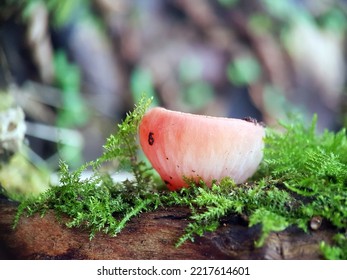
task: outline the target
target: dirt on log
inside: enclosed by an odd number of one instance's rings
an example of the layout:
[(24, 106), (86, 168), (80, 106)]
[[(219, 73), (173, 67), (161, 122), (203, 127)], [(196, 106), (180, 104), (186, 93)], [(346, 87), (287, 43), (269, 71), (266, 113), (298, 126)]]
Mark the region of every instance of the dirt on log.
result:
[(30, 217), (22, 217), (17, 227), (13, 230), (13, 222), (17, 209), (17, 204), (0, 198), (0, 259), (123, 259), (127, 260), (146, 259), (164, 260), (169, 259), (269, 259), (320, 259), (319, 242), (323, 240), (329, 243), (334, 233), (332, 229), (324, 225), (318, 230), (305, 233), (294, 226), (284, 231), (271, 234), (262, 248), (256, 248), (254, 244), (259, 237), (260, 231), (260, 226), (248, 227), (246, 222), (240, 217), (233, 216), (223, 221), (219, 229), (214, 232), (205, 233), (202, 237), (195, 237), (194, 242), (188, 241), (176, 249), (175, 244), (183, 233), (188, 223), (189, 209), (180, 207), (161, 208), (153, 212), (144, 213), (132, 219), (123, 231), (114, 237), (99, 233), (91, 240), (89, 240), (89, 232), (82, 229), (71, 229), (58, 222), (53, 212), (48, 212), (43, 218), (38, 215)]

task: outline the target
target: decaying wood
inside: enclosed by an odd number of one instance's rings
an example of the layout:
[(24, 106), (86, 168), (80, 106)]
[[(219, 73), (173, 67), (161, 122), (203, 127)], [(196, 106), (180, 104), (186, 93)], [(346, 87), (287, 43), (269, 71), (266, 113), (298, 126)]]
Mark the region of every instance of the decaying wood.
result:
[(5, 259), (125, 259), (129, 260), (142, 259), (279, 259), (320, 259), (319, 242), (323, 240), (330, 242), (334, 231), (323, 225), (319, 230), (305, 233), (294, 227), (288, 229), (282, 232), (271, 234), (262, 248), (255, 248), (254, 243), (259, 236), (261, 230), (258, 226), (248, 227), (244, 220), (238, 217), (232, 217), (224, 222), (216, 232), (207, 233), (202, 237), (196, 237), (194, 242), (188, 241), (178, 248), (174, 246), (178, 239), (184, 232), (185, 227), (188, 223), (189, 209), (178, 207), (159, 209), (155, 212), (143, 213), (130, 221), (126, 228), (114, 238), (100, 232), (94, 239), (89, 240), (89, 232), (81, 229), (70, 229), (58, 222), (52, 212), (44, 216), (22, 217), (16, 229), (12, 228), (14, 216), (17, 210), (17, 204), (0, 198), (0, 258)]

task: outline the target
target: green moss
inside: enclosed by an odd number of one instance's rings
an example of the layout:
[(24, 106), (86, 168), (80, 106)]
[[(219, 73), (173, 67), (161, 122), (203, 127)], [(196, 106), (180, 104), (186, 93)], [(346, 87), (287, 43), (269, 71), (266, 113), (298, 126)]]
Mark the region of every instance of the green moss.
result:
[(347, 238), (346, 234), (339, 233), (334, 236), (334, 240), (335, 244), (334, 246), (327, 245), (324, 241), (320, 243), (320, 247), (324, 255), (327, 259), (335, 260), (342, 259), (346, 260), (347, 258)]
[[(263, 232), (255, 245), (262, 246), (271, 232), (284, 230), (291, 225), (295, 225), (309, 232), (309, 223), (313, 217), (319, 216), (336, 228), (335, 244), (329, 245), (321, 242), (320, 247), (325, 258), (347, 258), (347, 243), (345, 233), (347, 226), (347, 156), (346, 133), (344, 129), (337, 133), (327, 131), (319, 135), (315, 131), (317, 117), (313, 118), (311, 126), (306, 127), (297, 119), (288, 124), (282, 124), (282, 132), (268, 128), (265, 140), (264, 159), (254, 177), (245, 184), (237, 185), (229, 178), (216, 182), (209, 189), (202, 181), (198, 184), (188, 181), (191, 187), (175, 192), (168, 192), (159, 179), (144, 162), (138, 159), (139, 148), (137, 142), (137, 127), (151, 101), (143, 98), (135, 108), (118, 127), (118, 131), (107, 139), (104, 154), (98, 159), (83, 166), (78, 170), (71, 172), (65, 163), (61, 163), (61, 175), (60, 184), (51, 188), (39, 197), (23, 201), (20, 205), (16, 219), (17, 223), (22, 214), (44, 213), (52, 208), (59, 217), (69, 217), (65, 224), (70, 227), (83, 227), (89, 229), (91, 238), (99, 231), (114, 235), (121, 231), (129, 220), (143, 211), (152, 211), (159, 207), (182, 206), (191, 208), (190, 223), (177, 241), (177, 246), (195, 237), (217, 229), (221, 221), (231, 215), (240, 215), (248, 217), (249, 226), (260, 224)], [(101, 168), (108, 161), (117, 161), (119, 170), (129, 169), (134, 176), (134, 180), (127, 180), (115, 184), (110, 175)], [(87, 179), (81, 179), (81, 173), (88, 168), (92, 168), (94, 175)]]
[[(99, 231), (115, 235), (123, 228), (128, 220), (142, 211), (158, 207), (158, 194), (153, 192), (155, 179), (148, 167), (144, 163), (137, 160), (137, 152), (138, 148), (136, 142), (138, 124), (149, 105), (151, 100), (142, 99), (132, 113), (128, 114), (122, 124), (118, 125), (118, 131), (109, 137), (106, 142), (103, 155), (95, 161), (87, 163), (71, 173), (66, 163), (60, 162), (60, 181), (59, 185), (51, 187), (48, 191), (37, 197), (24, 200), (19, 207), (15, 221), (15, 226), (23, 213), (30, 215), (37, 213), (44, 215), (48, 209), (53, 209), (58, 217), (69, 217), (65, 224), (69, 227), (82, 227), (90, 229), (90, 239)], [(129, 168), (133, 173), (135, 180), (127, 180), (121, 183), (114, 183), (109, 173), (102, 171), (102, 165), (110, 161), (116, 161), (119, 170)], [(93, 169), (93, 176), (82, 180), (82, 172), (89, 168)]]

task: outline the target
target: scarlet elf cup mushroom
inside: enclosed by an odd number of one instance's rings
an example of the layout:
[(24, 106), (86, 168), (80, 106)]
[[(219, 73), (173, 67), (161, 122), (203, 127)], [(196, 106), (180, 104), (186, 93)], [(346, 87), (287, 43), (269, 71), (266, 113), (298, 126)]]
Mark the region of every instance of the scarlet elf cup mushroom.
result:
[(238, 119), (214, 117), (178, 112), (158, 107), (149, 110), (142, 119), (139, 126), (139, 134), (140, 144), (147, 158), (170, 190), (177, 190), (188, 185), (183, 178), (189, 178), (195, 181), (203, 180), (207, 185), (211, 185), (213, 180), (219, 180), (227, 176), (231, 178), (237, 183), (242, 183), (255, 173), (263, 157), (263, 153), (265, 130), (263, 126), (252, 120), (248, 119), (244, 120)]

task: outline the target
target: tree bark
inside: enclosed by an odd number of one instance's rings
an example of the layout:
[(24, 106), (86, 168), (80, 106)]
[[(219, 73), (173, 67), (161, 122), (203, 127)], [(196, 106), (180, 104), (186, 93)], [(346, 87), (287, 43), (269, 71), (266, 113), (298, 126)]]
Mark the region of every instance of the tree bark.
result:
[(243, 219), (236, 216), (232, 216), (222, 222), (221, 226), (216, 231), (206, 233), (201, 237), (195, 237), (194, 242), (188, 241), (176, 249), (175, 244), (183, 233), (189, 221), (187, 219), (190, 213), (188, 208), (177, 207), (163, 208), (152, 212), (144, 213), (132, 219), (123, 231), (114, 237), (99, 232), (92, 240), (89, 240), (89, 231), (82, 229), (71, 229), (58, 222), (53, 212), (49, 212), (43, 217), (36, 215), (30, 217), (22, 216), (17, 227), (13, 230), (13, 223), (18, 205), (0, 197), (0, 259), (123, 259), (127, 260), (144, 259), (154, 259), (158, 260), (171, 259), (260, 259), (320, 259), (319, 242), (323, 240), (330, 243), (334, 234), (333, 229), (323, 225), (319, 230), (306, 233), (295, 227), (291, 227), (284, 231), (270, 234), (262, 248), (256, 248), (254, 244), (259, 237), (261, 230), (259, 226), (249, 227)]

